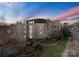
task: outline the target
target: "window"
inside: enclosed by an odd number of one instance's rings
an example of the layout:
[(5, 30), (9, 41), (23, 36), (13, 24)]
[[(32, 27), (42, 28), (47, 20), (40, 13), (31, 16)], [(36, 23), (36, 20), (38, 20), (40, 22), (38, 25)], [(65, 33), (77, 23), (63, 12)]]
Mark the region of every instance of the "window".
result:
[(32, 34), (32, 30), (30, 30), (29, 33)]
[(42, 29), (41, 26), (40, 29)]
[(26, 33), (26, 30), (23, 32)]
[(24, 38), (26, 38), (26, 35), (24, 35)]
[(42, 32), (39, 33), (42, 34)]
[(20, 21), (17, 21), (17, 23), (20, 23)]
[(23, 22), (26, 23), (26, 22), (27, 21)]
[(32, 25), (32, 20), (31, 23)]
[(30, 20), (29, 23), (30, 25)]
[(20, 22), (25, 23), (23, 21)]
[(20, 25), (18, 25), (18, 26), (20, 30)]
[(29, 37), (32, 38), (32, 25), (29, 25)]
[(23, 27), (26, 28), (26, 26)]
[(32, 35), (30, 35), (29, 36), (32, 40)]
[(33, 22), (34, 24), (34, 21)]
[(29, 25), (29, 30), (32, 30), (32, 25)]

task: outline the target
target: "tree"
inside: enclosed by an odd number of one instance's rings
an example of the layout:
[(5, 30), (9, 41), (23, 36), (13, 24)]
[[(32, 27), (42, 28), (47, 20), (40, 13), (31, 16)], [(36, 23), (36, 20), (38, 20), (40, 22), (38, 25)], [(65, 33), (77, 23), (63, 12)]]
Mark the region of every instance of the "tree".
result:
[(66, 38), (71, 37), (72, 34), (68, 28), (69, 27), (64, 26), (66, 27), (61, 28), (61, 31), (64, 37)]
[(24, 56), (38, 56), (39, 53), (40, 55), (41, 45), (38, 44), (38, 43), (31, 40), (30, 39), (27, 43), (26, 41), (24, 42), (20, 42), (18, 38), (17, 40), (15, 36), (13, 36), (13, 34), (14, 30), (12, 33), (12, 30), (10, 34), (10, 31), (8, 31), (13, 29), (11, 27), (6, 25), (5, 26), (1, 26), (0, 24), (0, 57), (17, 57), (21, 56), (19, 57)]
[(42, 47), (40, 43), (34, 39), (35, 40), (29, 39), (26, 43), (26, 47), (29, 49), (26, 50), (24, 55), (27, 56), (40, 56), (40, 55), (42, 51)]

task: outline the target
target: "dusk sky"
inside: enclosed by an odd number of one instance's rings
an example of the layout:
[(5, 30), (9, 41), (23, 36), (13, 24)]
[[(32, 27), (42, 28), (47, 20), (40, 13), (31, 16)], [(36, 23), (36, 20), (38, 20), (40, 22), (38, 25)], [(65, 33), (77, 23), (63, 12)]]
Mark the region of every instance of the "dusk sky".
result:
[[(48, 18), (52, 20), (56, 19), (72, 22), (73, 21), (74, 22), (79, 19), (79, 3), (77, 2), (57, 2), (59, 3), (55, 2), (13, 2), (15, 3), (11, 2), (13, 3), (9, 2), (3, 3), (5, 2), (1, 3), (0, 4), (0, 21), (4, 21), (9, 23), (14, 22), (18, 21), (16, 20), (21, 20), (25, 18), (38, 18), (36, 17), (44, 18)], [(71, 20), (63, 20), (65, 19), (73, 19)]]

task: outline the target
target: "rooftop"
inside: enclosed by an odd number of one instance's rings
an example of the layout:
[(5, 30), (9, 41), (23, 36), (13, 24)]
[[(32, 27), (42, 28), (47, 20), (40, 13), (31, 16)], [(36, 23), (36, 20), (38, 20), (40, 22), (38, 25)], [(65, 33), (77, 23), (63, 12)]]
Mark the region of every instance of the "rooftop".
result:
[(47, 23), (46, 19), (38, 18), (36, 19), (32, 19), (27, 21), (34, 21), (34, 23)]

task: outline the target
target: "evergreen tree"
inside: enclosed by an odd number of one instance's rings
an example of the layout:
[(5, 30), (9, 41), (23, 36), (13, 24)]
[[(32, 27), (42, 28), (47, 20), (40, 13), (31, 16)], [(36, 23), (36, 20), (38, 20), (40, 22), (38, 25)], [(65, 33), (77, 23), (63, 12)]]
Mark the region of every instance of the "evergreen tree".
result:
[(71, 37), (71, 33), (69, 29), (67, 28), (69, 27), (64, 27), (60, 29), (62, 30), (61, 31), (64, 37), (69, 38), (67, 37)]

